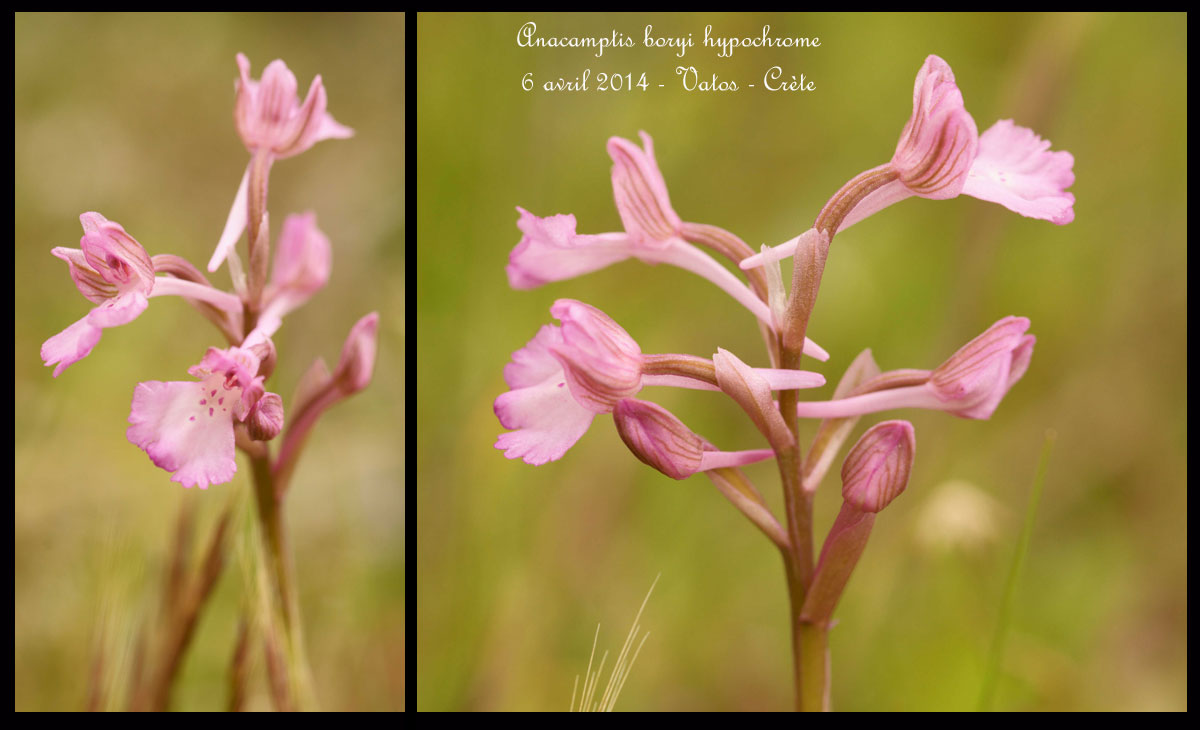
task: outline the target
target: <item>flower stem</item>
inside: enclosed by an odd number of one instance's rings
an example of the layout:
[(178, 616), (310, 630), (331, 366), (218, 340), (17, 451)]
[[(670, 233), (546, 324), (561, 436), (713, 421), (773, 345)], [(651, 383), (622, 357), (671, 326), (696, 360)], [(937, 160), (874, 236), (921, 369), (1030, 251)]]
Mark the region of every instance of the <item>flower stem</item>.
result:
[(285, 625), (289, 632), (293, 623), (293, 594), (282, 514), (283, 510), (282, 494), (276, 495), (269, 457), (265, 452), (260, 454), (250, 454), (258, 512), (265, 544), (274, 575), (276, 587)]

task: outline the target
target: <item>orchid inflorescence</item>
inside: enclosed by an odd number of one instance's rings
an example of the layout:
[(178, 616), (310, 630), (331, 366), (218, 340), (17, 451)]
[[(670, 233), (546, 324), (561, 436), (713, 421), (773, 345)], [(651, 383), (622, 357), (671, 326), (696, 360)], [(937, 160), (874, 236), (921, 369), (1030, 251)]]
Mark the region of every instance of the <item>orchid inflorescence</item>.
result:
[[(592, 272), (629, 258), (678, 266), (708, 279), (754, 315), (766, 345), (771, 368), (754, 368), (724, 348), (708, 358), (682, 354), (646, 354), (624, 329), (596, 307), (566, 298), (556, 301), (549, 311), (562, 325), (545, 324), (503, 370), (509, 390), (495, 399), (494, 412), (506, 430), (494, 444), (509, 458), (540, 466), (560, 458), (582, 437), (597, 414), (610, 413), (622, 440), (639, 460), (677, 480), (702, 472), (780, 548), (788, 573), (797, 702), (799, 709), (828, 709), (828, 631), (835, 606), (865, 545), (876, 515), (906, 488), (915, 450), (914, 428), (905, 420), (886, 421), (869, 428), (847, 454), (842, 466), (843, 506), (817, 559), (812, 550), (811, 512), (814, 493), (861, 416), (902, 408), (937, 409), (967, 419), (988, 419), (1029, 366), (1035, 341), (1028, 318), (1002, 317), (936, 368), (881, 371), (868, 348), (851, 362), (830, 400), (799, 401), (797, 390), (825, 385), (825, 377), (799, 368), (802, 354), (824, 362), (832, 358), (805, 335), (833, 238), (838, 232), (911, 195), (942, 201), (963, 194), (999, 204), (1024, 216), (1064, 224), (1073, 221), (1073, 157), (1008, 119), (979, 134), (948, 64), (933, 54), (924, 61), (914, 84), (913, 110), (890, 161), (854, 176), (825, 203), (811, 227), (785, 243), (756, 252), (736, 235), (713, 225), (684, 222), (672, 207), (650, 136), (642, 131), (643, 147), (616, 136), (608, 141), (614, 196), (624, 232), (577, 234), (574, 215), (537, 216), (518, 206), (520, 238), (506, 269), (510, 286), (522, 290)], [(723, 452), (660, 405), (634, 397), (651, 384), (724, 392), (745, 411), (770, 448)], [(771, 458), (779, 462), (787, 515), (782, 525), (739, 466)], [(821, 419), (814, 441), (803, 455), (798, 436), (797, 418)], [(795, 257), (791, 292), (784, 292), (780, 260)], [(729, 259), (749, 279), (746, 283), (703, 249)]]
[[(51, 252), (66, 262), (77, 289), (96, 306), (84, 317), (44, 343), (40, 355), (56, 377), (91, 353), (105, 328), (131, 323), (147, 308), (150, 297), (181, 295), (218, 327), (229, 346), (211, 347), (188, 372), (195, 380), (140, 382), (134, 389), (127, 437), (183, 486), (205, 488), (230, 481), (236, 471), (235, 444), (247, 450), (276, 438), (286, 427), (282, 398), (264, 388), (277, 363), (273, 339), (285, 315), (302, 305), (328, 282), (332, 246), (311, 212), (289, 216), (283, 221), (272, 268), (267, 201), (269, 172), (274, 161), (297, 155), (322, 140), (351, 137), (354, 131), (336, 122), (326, 110), (326, 94), (320, 76), (315, 77), (303, 102), (298, 101), (296, 77), (280, 59), (268, 64), (259, 82), (249, 78), (250, 62), (239, 53), (234, 114), (237, 132), (251, 155), (224, 230), (206, 269), (211, 273), (227, 261), (235, 292), (215, 288), (201, 271), (179, 255), (152, 255), (120, 225), (93, 211), (80, 215), (84, 232), (79, 249), (58, 247)], [(352, 327), (333, 374), (319, 358), (301, 381), (279, 455), (272, 466), (277, 480), (284, 483), (309, 432), (321, 413), (332, 404), (366, 387), (372, 375), (378, 317), (373, 311)], [(235, 246), (249, 228), (248, 269), (243, 267)]]

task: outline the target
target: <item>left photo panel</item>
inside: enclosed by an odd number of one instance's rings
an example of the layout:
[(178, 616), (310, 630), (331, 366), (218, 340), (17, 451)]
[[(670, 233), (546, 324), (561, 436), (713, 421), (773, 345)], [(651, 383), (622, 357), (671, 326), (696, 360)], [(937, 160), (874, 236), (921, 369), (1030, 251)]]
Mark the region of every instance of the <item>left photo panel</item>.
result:
[(17, 14), (15, 18), (14, 517), (15, 709), (19, 711), (403, 711), (405, 707), (405, 14)]

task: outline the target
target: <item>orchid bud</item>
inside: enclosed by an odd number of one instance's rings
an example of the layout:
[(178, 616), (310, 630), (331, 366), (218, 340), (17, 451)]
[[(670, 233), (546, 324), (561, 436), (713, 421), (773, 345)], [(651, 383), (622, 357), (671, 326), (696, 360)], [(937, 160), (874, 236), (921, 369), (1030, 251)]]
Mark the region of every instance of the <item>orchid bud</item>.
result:
[(351, 329), (345, 341), (337, 367), (332, 377), (338, 383), (338, 387), (347, 395), (361, 391), (369, 384), (372, 376), (377, 347), (378, 313), (372, 312), (360, 319)]
[(346, 138), (353, 135), (353, 130), (338, 123), (326, 112), (326, 93), (319, 75), (314, 78), (303, 104), (298, 103), (296, 78), (283, 61), (278, 59), (268, 64), (259, 82), (250, 79), (250, 64), (245, 55), (238, 53), (239, 78), (237, 82), (234, 116), (238, 132), (248, 150), (267, 149), (277, 158), (290, 157), (306, 150), (318, 141), (331, 138)]
[(624, 442), (638, 459), (674, 479), (683, 479), (699, 471), (704, 450), (704, 441), (671, 413), (657, 404), (630, 398), (619, 400), (614, 408), (613, 418), (618, 432)]
[(878, 424), (867, 431), (847, 456), (842, 471), (844, 502), (827, 536), (801, 611), (802, 619), (807, 622), (827, 626), (835, 608), (866, 546), (878, 512), (903, 491), (907, 483), (915, 447), (915, 437), (911, 424), (904, 421), (889, 421)]
[(906, 188), (917, 195), (932, 199), (954, 198), (962, 192), (979, 147), (979, 136), (975, 122), (964, 106), (962, 94), (955, 82), (953, 72), (945, 61), (931, 54), (918, 73), (914, 88), (913, 112), (902, 133), (891, 163)]
[(865, 432), (846, 457), (842, 467), (843, 495), (845, 502), (864, 512), (877, 513), (903, 492), (907, 485), (915, 450), (915, 434), (911, 423), (901, 420), (881, 422)]
[(642, 243), (666, 241), (678, 235), (683, 223), (671, 207), (665, 182), (655, 160), (652, 139), (646, 132), (639, 132), (644, 145), (644, 151), (628, 140), (616, 136), (608, 140), (608, 151), (613, 160), (612, 181), (617, 208), (627, 233)]
[(549, 349), (561, 364), (571, 393), (580, 404), (596, 413), (610, 412), (619, 400), (633, 396), (642, 388), (642, 356), (639, 345), (616, 322), (596, 308), (575, 300), (559, 299), (551, 307), (551, 313), (562, 322), (562, 341)]
[(927, 385), (939, 400), (947, 404), (946, 410), (965, 418), (986, 419), (990, 417), (1011, 386), (1020, 379), (1028, 368), (1036, 338), (1025, 334), (1031, 324), (1027, 318), (1010, 316), (999, 320), (986, 331), (965, 345), (933, 372)]
[(268, 392), (262, 396), (251, 410), (246, 422), (247, 430), (251, 438), (257, 441), (269, 441), (275, 438), (281, 431), (284, 424), (284, 413), (281, 399), (279, 395)]

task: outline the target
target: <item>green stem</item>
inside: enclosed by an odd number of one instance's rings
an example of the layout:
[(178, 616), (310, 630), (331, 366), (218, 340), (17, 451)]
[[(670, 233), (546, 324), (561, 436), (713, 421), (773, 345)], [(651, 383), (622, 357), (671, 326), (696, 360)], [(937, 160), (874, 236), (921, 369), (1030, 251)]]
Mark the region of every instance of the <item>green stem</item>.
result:
[(274, 578), (285, 626), (290, 631), (292, 624), (294, 598), (290, 576), (289, 563), (282, 514), (283, 510), (282, 495), (276, 495), (269, 458), (264, 449), (264, 453), (250, 455), (258, 513), (265, 543)]
[[(823, 633), (814, 637), (811, 625), (802, 621), (801, 612), (814, 569), (812, 526), (812, 495), (803, 490), (801, 475), (802, 464), (797, 419), (794, 415), (785, 419), (794, 437), (793, 446), (777, 452), (784, 497), (791, 554), (784, 554), (789, 596), (789, 622), (791, 627), (796, 707), (797, 711), (818, 711), (826, 708), (820, 699), (827, 692), (827, 658), (814, 662), (814, 654), (824, 657), (826, 650)], [(780, 412), (795, 414), (799, 391), (781, 391), (780, 398)], [(783, 347), (781, 367), (799, 370), (801, 354), (799, 350)]]

